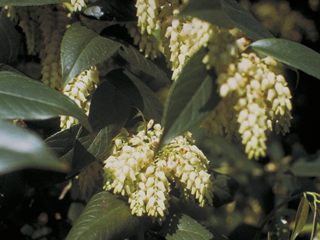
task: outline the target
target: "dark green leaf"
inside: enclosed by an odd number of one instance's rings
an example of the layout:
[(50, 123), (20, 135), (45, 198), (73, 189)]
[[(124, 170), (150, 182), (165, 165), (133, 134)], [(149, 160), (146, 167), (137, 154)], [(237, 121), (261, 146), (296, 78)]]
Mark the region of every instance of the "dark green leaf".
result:
[(138, 217), (131, 215), (131, 211), (127, 203), (122, 199), (120, 197), (107, 192), (101, 192), (92, 197), (92, 198), (87, 205), (66, 238), (66, 240), (86, 240), (90, 239), (101, 240), (105, 240), (124, 239), (135, 234), (144, 221), (144, 218)]
[[(89, 116), (89, 121), (95, 132), (99, 133), (94, 137), (84, 129), (81, 130), (77, 137), (77, 141), (74, 150), (74, 154), (72, 162), (72, 168), (67, 177), (71, 177), (76, 174), (89, 164), (96, 159), (100, 159), (106, 157), (109, 153), (113, 145), (112, 139), (118, 134), (127, 121), (131, 111), (131, 104), (128, 98), (119, 91), (115, 89), (109, 81), (103, 81), (98, 87), (95, 92), (91, 101), (91, 104)], [(86, 153), (83, 151), (89, 151)]]
[(165, 239), (170, 240), (182, 240), (180, 239), (189, 240), (206, 240), (215, 239), (212, 233), (195, 220), (187, 215), (180, 213), (176, 214), (175, 214), (169, 219), (168, 220), (168, 225), (165, 230)]
[(268, 235), (268, 239), (271, 240), (280, 240), (289, 239), (290, 235), (289, 225), (287, 220), (281, 215), (277, 213), (273, 218), (269, 226)]
[(40, 5), (55, 4), (59, 3), (68, 2), (68, 0), (33, 0), (27, 0), (29, 1), (23, 0), (1, 0), (0, 3), (0, 7), (5, 6), (3, 5), (18, 6), (29, 6)]
[(143, 72), (157, 79), (167, 83), (170, 83), (171, 81), (163, 70), (161, 69), (150, 60), (147, 58), (140, 52), (135, 48), (133, 46), (129, 45), (128, 46), (123, 44), (119, 51), (118, 50), (119, 55), (127, 61), (129, 62), (129, 64)]
[(23, 199), (27, 191), (27, 186), (25, 182), (22, 174), (19, 170), (15, 172), (9, 173), (4, 175), (0, 175), (0, 221), (8, 214), (15, 209), (15, 208)]
[[(134, 0), (100, 0), (88, 5), (87, 9), (85, 9), (84, 14), (88, 16), (91, 16), (97, 18), (101, 20), (114, 21), (131, 21), (136, 20), (137, 16), (136, 17), (137, 10), (135, 6), (136, 1)], [(99, 8), (100, 10), (96, 9)]]
[(271, 38), (269, 39), (265, 39), (254, 42), (250, 45), (251, 48), (259, 53), (263, 53), (264, 54), (272, 57), (278, 61), (286, 64), (290, 66), (298, 69), (316, 78), (320, 79), (320, 69), (319, 65), (320, 61), (320, 54), (313, 50), (299, 43), (293, 42), (289, 40), (281, 39)]
[(66, 178), (69, 179), (80, 173), (88, 166), (95, 161), (96, 161), (96, 158), (87, 150), (85, 146), (83, 146), (81, 142), (78, 140), (76, 140), (74, 146), (72, 157), (71, 171), (67, 174)]
[(222, 7), (222, 8), (229, 16), (233, 21), (235, 27), (240, 29), (248, 37), (253, 41), (254, 41), (265, 38), (272, 38), (273, 36), (270, 32), (263, 27), (253, 16), (238, 3), (234, 0), (220, 0)]
[(68, 166), (63, 162), (56, 158), (51, 152), (47, 150), (41, 139), (36, 135), (26, 130), (12, 124), (12, 123), (0, 120), (0, 173), (2, 174), (22, 169), (27, 169), (34, 168), (65, 172), (68, 170)]
[(79, 107), (71, 100), (63, 94), (43, 84), (18, 73), (6, 71), (2, 71), (0, 74), (0, 103), (1, 107), (0, 114), (0, 118), (7, 119), (14, 119), (16, 118), (30, 120), (35, 120), (46, 119), (55, 117), (62, 115), (72, 116), (76, 118), (88, 129), (92, 131), (91, 127), (85, 115)]
[(15, 24), (6, 16), (7, 11), (1, 11), (0, 14), (0, 62), (5, 63), (9, 63), (14, 62), (18, 59), (16, 59), (20, 45), (20, 38), (19, 34), (15, 28)]
[(182, 10), (178, 16), (179, 17), (185, 17), (189, 16), (196, 17), (217, 26), (227, 28), (233, 28), (234, 24), (225, 11), (223, 11), (219, 0), (203, 0), (200, 2), (197, 0), (189, 0), (189, 1), (186, 7), (182, 9)]
[(107, 75), (107, 79), (116, 87), (124, 93), (131, 101), (135, 106), (141, 110), (147, 119), (155, 119), (156, 122), (160, 122), (162, 117), (163, 105), (151, 90), (137, 77), (130, 72), (126, 70), (124, 71), (119, 69), (111, 72)]
[(234, 200), (234, 197), (239, 185), (237, 181), (229, 176), (224, 174), (221, 174), (217, 172), (212, 172), (211, 175), (211, 179), (213, 183), (214, 193), (213, 191), (214, 196), (212, 200), (213, 200), (213, 203), (214, 207), (218, 207), (231, 202)]
[(57, 156), (61, 157), (71, 150), (74, 146), (76, 136), (80, 128), (80, 125), (75, 125), (68, 129), (58, 132), (55, 134), (46, 139), (45, 142), (49, 149), (56, 153)]
[(309, 205), (308, 200), (304, 197), (303, 197), (300, 202), (299, 206), (297, 210), (295, 221), (295, 226), (294, 228), (290, 239), (293, 240), (299, 235), (306, 223), (308, 217), (309, 209)]
[(214, 73), (212, 78), (206, 70), (206, 66), (201, 62), (206, 53), (206, 49), (200, 49), (187, 63), (182, 70), (181, 74), (171, 87), (166, 103), (162, 120), (162, 124), (164, 128), (163, 136), (159, 144), (159, 148), (171, 141), (175, 137), (185, 132), (197, 124), (206, 117), (219, 102), (220, 98), (217, 92)]
[(62, 79), (62, 88), (74, 77), (78, 75), (78, 74), (96, 64), (108, 59), (120, 48), (121, 44), (107, 38), (102, 37), (90, 29), (81, 25), (79, 22), (78, 22), (71, 25), (66, 32), (63, 38), (61, 45)]

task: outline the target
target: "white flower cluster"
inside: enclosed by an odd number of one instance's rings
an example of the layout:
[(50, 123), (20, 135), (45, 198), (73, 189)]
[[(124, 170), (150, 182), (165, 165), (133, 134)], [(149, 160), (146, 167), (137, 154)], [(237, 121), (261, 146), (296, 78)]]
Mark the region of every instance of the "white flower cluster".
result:
[[(63, 90), (63, 93), (76, 103), (84, 112), (84, 113), (88, 115), (91, 101), (91, 97), (99, 82), (99, 72), (95, 66), (92, 66), (91, 68), (82, 72), (76, 77), (71, 80), (66, 86)], [(78, 120), (72, 117), (68, 116), (61, 116), (60, 125), (61, 129), (66, 129), (76, 124), (78, 124)]]
[(135, 134), (128, 135), (126, 140), (116, 139), (113, 154), (104, 161), (105, 165), (105, 176), (106, 182), (104, 188), (105, 190), (128, 197), (132, 214), (139, 216), (146, 214), (151, 217), (153, 221), (158, 221), (160, 225), (166, 218), (168, 212), (170, 196), (171, 184), (175, 182), (175, 187), (179, 189), (181, 194), (181, 199), (192, 201), (198, 201), (201, 207), (206, 203), (212, 206), (213, 188), (210, 176), (207, 171), (208, 161), (204, 155), (193, 143), (190, 133), (177, 137), (164, 147), (155, 155), (155, 150), (162, 134), (162, 130), (160, 124), (155, 124), (152, 130), (153, 121), (149, 121), (147, 131), (143, 130)]
[[(291, 104), (291, 93), (282, 74), (275, 75), (278, 70), (276, 61), (269, 57), (261, 60), (255, 53), (243, 53), (239, 61), (235, 64), (231, 63), (228, 67), (228, 72), (221, 72), (218, 76), (217, 82), (220, 87), (219, 91), (222, 98), (223, 98), (220, 105), (227, 106), (227, 113), (219, 112), (222, 108), (217, 107), (211, 115), (209, 119), (213, 120), (217, 120), (217, 116), (223, 115), (227, 117), (220, 121), (220, 124), (225, 127), (228, 134), (233, 134), (237, 132), (241, 135), (242, 140), (242, 144), (246, 145), (245, 151), (248, 155), (249, 159), (253, 158), (257, 159), (261, 156), (265, 156), (266, 145), (265, 142), (267, 139), (266, 134), (273, 130), (274, 125), (277, 133), (285, 133), (289, 132), (292, 105)], [(203, 125), (209, 125), (208, 120)], [(210, 128), (216, 127), (211, 124)]]
[(88, 0), (71, 0), (70, 2), (75, 12), (76, 11), (80, 11), (84, 8), (86, 7), (86, 2), (88, 2)]
[(245, 150), (249, 158), (258, 158), (265, 155), (266, 145), (266, 134), (273, 129), (273, 124), (277, 133), (281, 132), (285, 134), (289, 131), (291, 115), (291, 94), (284, 77), (280, 74), (275, 60), (268, 58), (262, 60), (253, 53), (245, 53), (249, 42), (238, 29), (234, 29), (230, 31), (213, 25), (200, 19), (188, 17), (181, 19), (174, 18), (179, 12), (182, 2), (166, 0), (152, 1), (152, 4), (142, 0), (137, 2), (139, 22), (139, 26), (149, 27), (151, 32), (160, 28), (160, 38), (162, 42), (163, 52), (167, 59), (168, 65), (173, 71), (172, 79), (175, 80), (190, 57), (202, 47), (207, 47), (208, 51), (202, 61), (208, 69), (214, 68), (217, 75), (217, 84), (222, 100), (210, 115), (203, 121), (202, 126), (208, 128), (208, 132), (221, 134), (226, 133), (229, 140), (242, 138), (242, 143), (246, 146)]

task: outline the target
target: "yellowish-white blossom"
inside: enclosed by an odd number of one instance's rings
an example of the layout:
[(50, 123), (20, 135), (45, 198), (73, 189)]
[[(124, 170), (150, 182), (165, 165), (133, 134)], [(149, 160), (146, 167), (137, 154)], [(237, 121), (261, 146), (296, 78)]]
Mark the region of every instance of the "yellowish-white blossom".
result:
[[(220, 88), (219, 93), (222, 98), (221, 102), (218, 106), (203, 123), (204, 126), (217, 132), (216, 127), (220, 134), (223, 126), (230, 139), (235, 138), (232, 135), (240, 134), (242, 144), (246, 145), (245, 151), (248, 155), (248, 159), (253, 158), (257, 159), (261, 156), (265, 156), (267, 134), (275, 128), (276, 132), (285, 134), (289, 131), (291, 116), (291, 94), (283, 75), (277, 73), (277, 62), (269, 57), (262, 59), (253, 53), (242, 53), (239, 61), (235, 64), (230, 64), (228, 72), (221, 72), (218, 76), (217, 83)], [(222, 120), (217, 117), (222, 115), (226, 117)], [(221, 123), (216, 126), (211, 121)], [(220, 109), (220, 105), (225, 106)]]
[(217, 75), (218, 92), (222, 98), (217, 106), (201, 124), (208, 129), (208, 134), (225, 134), (228, 140), (240, 140), (246, 146), (245, 150), (249, 158), (258, 158), (265, 155), (267, 134), (274, 129), (277, 133), (281, 132), (285, 134), (289, 131), (291, 116), (291, 94), (286, 82), (278, 67), (278, 63), (270, 57), (261, 59), (253, 53), (245, 53), (250, 42), (246, 38), (241, 31), (235, 29), (229, 30), (218, 27), (195, 17), (175, 18), (183, 5), (184, 1), (173, 1), (167, 0), (151, 1), (137, 0), (137, 7), (138, 25), (142, 28), (142, 32), (149, 32), (160, 31), (160, 39), (163, 47), (162, 51), (166, 58), (169, 66), (173, 72), (172, 79), (175, 80), (190, 57), (202, 47), (207, 47), (207, 53), (202, 60), (208, 70), (214, 68)]
[(70, 2), (72, 6), (74, 11), (80, 11), (84, 8), (86, 7), (86, 2), (88, 2), (88, 0), (70, 0)]
[(113, 154), (104, 161), (105, 165), (105, 190), (128, 197), (128, 201), (133, 214), (140, 216), (146, 214), (151, 217), (153, 221), (157, 221), (161, 224), (166, 218), (168, 212), (170, 196), (170, 192), (173, 187), (178, 188), (181, 194), (181, 199), (194, 202), (197, 201), (201, 207), (207, 204), (212, 205), (213, 192), (213, 188), (207, 168), (209, 161), (199, 149), (194, 144), (190, 132), (177, 137), (164, 147), (155, 155), (155, 150), (158, 145), (162, 132), (161, 126), (158, 124), (153, 125), (152, 119), (148, 124), (147, 131), (143, 130), (135, 134), (128, 134), (125, 140), (116, 139)]
[[(72, 78), (70, 82), (66, 86), (63, 90), (63, 93), (76, 103), (84, 112), (87, 116), (89, 113), (91, 98), (93, 93), (97, 86), (99, 82), (99, 72), (95, 66), (90, 67), (92, 68), (86, 70), (82, 72), (76, 77)], [(60, 125), (61, 129), (67, 129), (74, 125), (79, 123), (78, 120), (73, 117), (69, 116), (61, 116)]]

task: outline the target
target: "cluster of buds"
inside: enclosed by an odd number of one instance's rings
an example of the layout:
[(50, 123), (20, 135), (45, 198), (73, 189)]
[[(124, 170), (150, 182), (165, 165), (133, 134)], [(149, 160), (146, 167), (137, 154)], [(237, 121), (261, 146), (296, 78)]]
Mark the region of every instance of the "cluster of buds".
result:
[(128, 30), (129, 35), (133, 38), (133, 43), (138, 46), (140, 51), (144, 53), (146, 58), (150, 58), (153, 59), (157, 58), (160, 54), (159, 47), (159, 42), (154, 35), (144, 32), (142, 33), (140, 29), (141, 28), (136, 25), (131, 23), (129, 23), (125, 26), (129, 29)]
[(17, 21), (19, 25), (22, 29), (25, 34), (26, 38), (26, 42), (28, 53), (28, 54), (32, 55), (36, 55), (38, 53), (40, 44), (39, 43), (41, 33), (40, 33), (39, 29), (39, 25), (38, 16), (36, 12), (37, 7), (16, 7), (10, 6), (12, 7), (8, 7), (8, 14), (6, 15), (10, 16), (13, 21)]
[[(255, 53), (242, 53), (241, 57), (237, 63), (228, 65), (228, 72), (221, 72), (218, 76), (217, 82), (219, 87), (219, 93), (222, 98), (221, 102), (215, 110), (209, 116), (202, 125), (216, 132), (221, 130), (221, 126), (225, 127), (230, 139), (232, 134), (240, 134), (242, 144), (246, 145), (245, 150), (249, 159), (253, 158), (257, 159), (261, 156), (265, 156), (267, 134), (275, 128), (276, 133), (280, 133), (284, 134), (289, 132), (292, 105), (291, 104), (291, 94), (284, 77), (280, 74), (275, 74), (280, 70), (277, 62), (269, 57), (262, 59), (258, 57)], [(210, 121), (216, 122), (219, 126), (210, 123)], [(225, 118), (219, 118), (223, 114)], [(220, 106), (223, 106), (224, 112)]]
[(104, 187), (105, 190), (128, 197), (132, 214), (139, 216), (146, 214), (156, 221), (160, 224), (165, 220), (168, 212), (170, 196), (169, 194), (173, 186), (180, 191), (182, 200), (198, 202), (201, 207), (207, 204), (212, 205), (213, 191), (213, 186), (207, 169), (209, 161), (199, 149), (194, 144), (190, 132), (177, 137), (168, 144), (162, 148), (155, 155), (155, 151), (163, 131), (158, 123), (153, 126), (152, 119), (147, 126), (147, 130), (140, 131), (136, 134), (127, 134), (126, 140), (116, 139), (113, 153), (104, 161), (105, 177), (106, 181)]
[[(92, 68), (86, 70), (82, 72), (76, 77), (72, 78), (70, 82), (66, 86), (63, 90), (63, 93), (76, 103), (84, 112), (87, 116), (89, 113), (91, 98), (93, 93), (97, 86), (99, 82), (99, 72), (95, 66), (90, 67)], [(78, 120), (70, 116), (61, 116), (60, 125), (61, 129), (67, 129), (74, 125), (79, 123)]]
[(44, 47), (40, 53), (41, 62), (43, 67), (42, 72), (42, 82), (50, 86), (59, 90), (61, 89), (61, 83), (62, 79), (60, 57), (60, 47), (62, 40), (64, 34), (67, 28), (69, 21), (67, 14), (67, 11), (60, 6), (46, 5), (37, 8), (37, 12), (39, 16), (40, 26), (42, 33), (43, 43)]
[(73, 8), (73, 11), (80, 11), (84, 8), (86, 7), (86, 2), (88, 2), (88, 0), (71, 0), (71, 2), (70, 2)]
[(217, 80), (218, 90), (222, 99), (218, 105), (201, 125), (207, 128), (209, 134), (226, 134), (228, 139), (241, 139), (242, 143), (246, 146), (245, 150), (249, 159), (253, 157), (257, 159), (261, 156), (265, 156), (267, 133), (273, 130), (274, 125), (277, 133), (281, 132), (285, 134), (289, 131), (291, 115), (291, 93), (283, 76), (279, 74), (280, 70), (277, 66), (277, 62), (270, 57), (261, 59), (253, 53), (245, 53), (249, 42), (238, 29), (234, 29), (230, 31), (193, 17), (174, 19), (183, 3), (176, 1), (165, 0), (159, 1), (155, 0), (155, 4), (153, 3), (148, 5), (146, 1), (137, 1), (137, 7), (141, 7), (137, 14), (140, 26), (154, 30), (160, 28), (160, 37), (163, 48), (163, 52), (167, 59), (168, 65), (173, 71), (172, 79), (175, 80), (190, 57), (202, 47), (206, 47), (208, 51), (202, 61), (208, 69), (214, 68), (218, 76)]
[[(161, 42), (165, 33), (165, 28), (162, 26), (167, 25), (167, 20), (171, 17), (177, 15), (179, 11), (181, 4), (179, 0), (154, 0), (150, 1), (144, 0), (137, 0), (136, 4), (138, 20), (137, 26), (134, 27), (130, 26), (129, 31), (130, 36), (134, 38), (134, 44), (139, 45), (140, 50), (145, 52), (146, 57), (156, 58), (159, 54)], [(165, 49), (161, 51), (167, 51)]]

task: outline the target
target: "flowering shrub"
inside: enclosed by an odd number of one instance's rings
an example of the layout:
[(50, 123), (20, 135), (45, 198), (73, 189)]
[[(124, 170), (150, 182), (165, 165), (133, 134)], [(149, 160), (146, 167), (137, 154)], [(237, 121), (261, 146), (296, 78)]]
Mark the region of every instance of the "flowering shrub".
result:
[[(293, 117), (292, 90), (289, 86), (288, 69), (297, 69), (319, 79), (320, 54), (303, 45), (286, 39), (277, 39), (234, 0), (123, 0), (104, 0), (92, 1), (76, 0), (20, 1), (1, 1), (0, 26), (0, 105), (0, 117), (9, 121), (0, 120), (0, 174), (6, 178), (11, 174), (23, 172), (27, 176), (30, 169), (40, 174), (46, 185), (62, 184), (60, 199), (70, 198), (72, 202), (81, 201), (86, 205), (80, 216), (69, 217), (73, 226), (66, 236), (66, 240), (85, 239), (198, 239), (224, 238), (219, 234), (206, 227), (216, 207), (228, 204), (226, 210), (232, 206), (239, 183), (225, 173), (238, 177), (246, 166), (250, 170), (240, 177), (240, 184), (251, 178), (264, 178), (281, 169), (294, 182), (299, 171), (284, 158), (274, 167), (267, 138), (274, 133), (289, 134)], [(318, 193), (305, 192), (291, 197), (288, 201), (300, 198), (291, 240), (299, 234), (305, 224), (310, 206), (314, 213), (313, 237), (318, 215)], [(50, 133), (43, 133), (44, 143), (35, 134), (25, 130), (30, 120), (39, 120), (52, 119)], [(237, 151), (239, 159), (232, 169), (226, 159), (218, 166), (219, 157), (212, 157), (219, 146)], [(0, 187), (0, 210), (9, 204), (8, 187), (16, 178), (10, 179)], [(290, 196), (297, 186), (287, 186), (276, 177), (272, 183), (283, 195)], [(271, 214), (265, 219), (272, 220), (268, 234), (274, 234), (274, 227), (280, 232), (287, 226), (276, 227), (277, 216)], [(34, 176), (23, 180), (24, 191), (41, 182)], [(217, 141), (204, 151), (206, 141), (195, 141), (192, 136), (203, 133), (203, 139)], [(43, 177), (40, 170), (56, 173), (53, 178)], [(271, 159), (264, 169), (258, 161), (267, 157)], [(255, 202), (248, 201), (253, 210)], [(193, 219), (206, 222), (204, 226)], [(75, 213), (70, 205), (69, 214)], [(4, 210), (0, 217), (9, 213)]]

